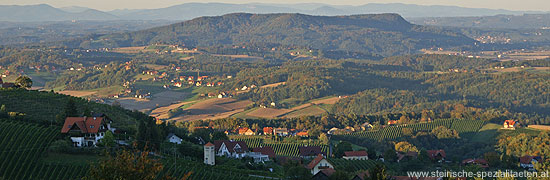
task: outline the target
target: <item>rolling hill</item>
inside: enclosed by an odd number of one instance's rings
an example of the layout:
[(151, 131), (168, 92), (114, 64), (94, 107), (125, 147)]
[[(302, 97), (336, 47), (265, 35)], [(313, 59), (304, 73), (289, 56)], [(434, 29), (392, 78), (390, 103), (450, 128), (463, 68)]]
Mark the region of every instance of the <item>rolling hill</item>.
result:
[(373, 53), (387, 56), (411, 52), (418, 49), (434, 47), (449, 47), (473, 45), (475, 41), (461, 34), (430, 27), (415, 25), (408, 22), (398, 14), (378, 14), (343, 16), (315, 16), (300, 14), (258, 14), (236, 13), (222, 16), (208, 17), (202, 17), (179, 23), (135, 32), (114, 34), (96, 37), (92, 39), (83, 39), (79, 41), (67, 41), (65, 45), (79, 46), (86, 48), (141, 46), (156, 43), (183, 44), (190, 46), (207, 46), (227, 44), (273, 44), (303, 46), (324, 50), (339, 50), (355, 52)]

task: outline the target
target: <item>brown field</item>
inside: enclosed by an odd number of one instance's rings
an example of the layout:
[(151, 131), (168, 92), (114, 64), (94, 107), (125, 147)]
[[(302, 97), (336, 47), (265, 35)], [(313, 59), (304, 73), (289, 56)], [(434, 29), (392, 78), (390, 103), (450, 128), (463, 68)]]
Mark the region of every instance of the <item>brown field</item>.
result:
[(250, 116), (269, 119), (276, 118), (287, 113), (291, 112), (291, 110), (287, 109), (283, 109), (265, 108), (259, 108), (247, 114), (249, 116)]
[(538, 129), (539, 130), (550, 131), (550, 125), (528, 125), (528, 128)]
[(143, 112), (154, 109), (158, 107), (167, 106), (171, 104), (176, 103), (183, 100), (187, 97), (187, 93), (171, 91), (163, 91), (165, 92), (158, 93), (153, 95), (151, 99), (141, 99), (130, 97), (121, 98), (117, 100), (124, 108), (132, 110), (138, 110)]
[(170, 105), (157, 108), (153, 109), (150, 114), (152, 116), (161, 119), (167, 119), (169, 118), (167, 112), (173, 109), (179, 108), (184, 105), (197, 102), (198, 101), (187, 101), (189, 102), (184, 102), (172, 104)]
[(229, 117), (234, 114), (244, 111), (245, 107), (253, 102), (247, 100), (243, 101), (238, 101), (234, 99), (230, 98), (211, 98), (213, 99), (208, 99), (194, 104), (185, 110), (187, 114), (169, 119), (169, 121), (191, 121), (196, 120), (217, 119)]
[(311, 106), (298, 110), (294, 111), (282, 117), (289, 118), (293, 118), (303, 116), (315, 116), (320, 115), (326, 112), (326, 111), (322, 109), (317, 106)]
[(327, 112), (319, 107), (311, 107), (312, 105), (325, 104), (334, 104), (341, 98), (335, 97), (328, 98), (319, 100), (315, 100), (310, 103), (307, 103), (288, 109), (262, 108), (259, 108), (247, 114), (248, 116), (264, 118), (268, 118), (291, 117), (295, 117), (303, 115), (318, 115)]
[(96, 91), (70, 91), (66, 90), (68, 91), (59, 91), (58, 93), (67, 95), (77, 97), (83, 97), (92, 95), (96, 93)]
[(334, 104), (342, 98), (336, 97), (332, 97), (330, 98), (319, 100), (314, 101), (311, 103), (316, 104)]

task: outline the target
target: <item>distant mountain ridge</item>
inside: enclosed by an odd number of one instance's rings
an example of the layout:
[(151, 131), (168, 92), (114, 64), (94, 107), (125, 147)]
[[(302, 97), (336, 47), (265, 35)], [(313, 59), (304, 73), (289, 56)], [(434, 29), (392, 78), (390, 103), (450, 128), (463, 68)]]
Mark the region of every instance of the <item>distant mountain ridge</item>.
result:
[(329, 51), (334, 50), (378, 54), (386, 56), (406, 53), (423, 48), (473, 45), (475, 41), (463, 35), (441, 29), (416, 25), (410, 23), (397, 14), (372, 14), (345, 16), (317, 16), (289, 13), (267, 14), (234, 13), (222, 16), (202, 17), (183, 22), (136, 32), (114, 34), (64, 42), (66, 46), (78, 46), (84, 48), (119, 47), (150, 45), (156, 43), (183, 44), (190, 46), (203, 46), (245, 44), (262, 44), (304, 46)]
[(197, 17), (208, 16), (218, 16), (231, 13), (259, 13), (263, 14), (270, 13), (299, 13), (313, 15), (322, 15), (326, 16), (343, 15), (364, 14), (395, 13), (399, 14), (406, 18), (423, 17), (443, 17), (466, 16), (489, 16), (501, 14), (517, 15), (521, 15), (525, 13), (543, 13), (545, 12), (500, 10), (477, 8), (468, 8), (453, 6), (426, 6), (420, 5), (395, 3), (391, 4), (380, 4), (372, 3), (359, 6), (345, 6), (321, 4), (317, 3), (301, 4), (265, 4), (261, 3), (239, 4), (213, 3), (186, 3), (164, 8), (151, 9), (115, 10), (106, 12), (92, 9), (85, 7), (71, 6), (73, 7), (55, 8), (45, 4), (20, 6), (14, 5), (0, 5), (0, 21), (17, 21), (21, 22), (36, 21), (56, 21), (79, 20), (189, 20)]
[(90, 9), (75, 13), (71, 12), (64, 11), (60, 9), (44, 4), (39, 5), (34, 5), (20, 6), (14, 5), (4, 6), (0, 6), (0, 21), (13, 21), (28, 22), (51, 21), (58, 21), (81, 20), (115, 20), (120, 19), (112, 14), (96, 10)]

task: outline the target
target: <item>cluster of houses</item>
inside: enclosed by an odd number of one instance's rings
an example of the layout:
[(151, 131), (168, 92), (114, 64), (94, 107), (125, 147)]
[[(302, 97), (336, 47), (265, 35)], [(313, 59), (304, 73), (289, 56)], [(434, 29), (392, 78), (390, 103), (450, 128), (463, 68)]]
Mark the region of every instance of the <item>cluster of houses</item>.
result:
[(255, 135), (274, 135), (283, 137), (288, 136), (293, 136), (308, 137), (309, 135), (308, 131), (306, 130), (293, 129), (283, 128), (265, 127), (261, 129), (256, 129), (256, 130), (245, 127), (241, 127), (231, 131), (225, 131), (225, 134), (230, 135), (230, 134), (245, 135), (250, 135), (248, 136)]

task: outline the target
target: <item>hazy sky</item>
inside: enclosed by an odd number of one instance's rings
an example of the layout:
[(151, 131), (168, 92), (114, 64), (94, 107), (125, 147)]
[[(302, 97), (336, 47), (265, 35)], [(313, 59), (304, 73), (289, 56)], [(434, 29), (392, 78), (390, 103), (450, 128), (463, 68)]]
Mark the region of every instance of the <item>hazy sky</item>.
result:
[(495, 9), (522, 10), (550, 11), (550, 0), (208, 0), (204, 1), (190, 0), (0, 0), (0, 5), (15, 5), (38, 4), (48, 4), (55, 7), (78, 6), (82, 6), (102, 10), (125, 9), (161, 8), (184, 3), (195, 2), (211, 2), (234, 3), (249, 3), (253, 2), (268, 3), (321, 3), (339, 5), (360, 5), (370, 3), (402, 3), (428, 5), (450, 5), (466, 7), (486, 8)]

